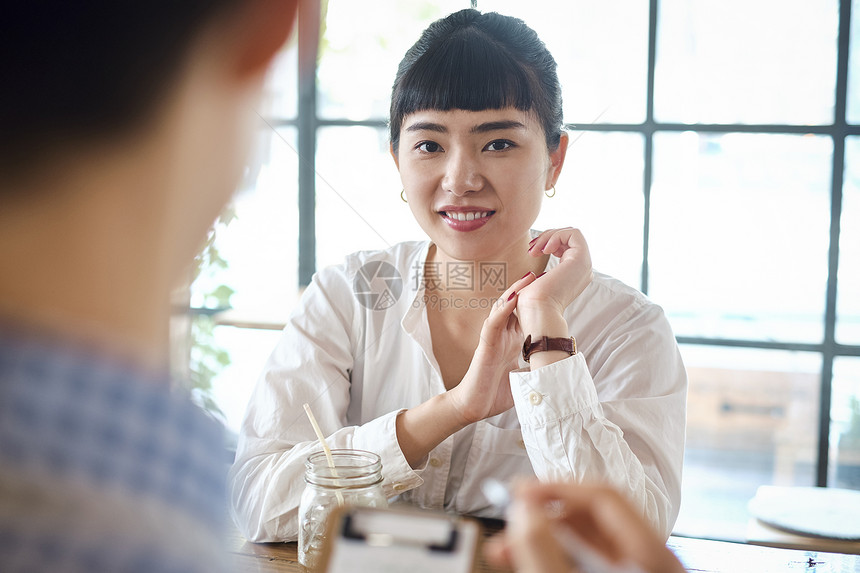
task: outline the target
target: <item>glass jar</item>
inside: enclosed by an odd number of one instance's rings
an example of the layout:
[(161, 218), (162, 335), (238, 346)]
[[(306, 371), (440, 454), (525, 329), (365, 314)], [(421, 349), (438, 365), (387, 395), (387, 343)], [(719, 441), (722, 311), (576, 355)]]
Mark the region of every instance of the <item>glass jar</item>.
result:
[(330, 451), (335, 467), (331, 468), (324, 452), (318, 452), (309, 456), (305, 464), (305, 476), (306, 486), (300, 501), (299, 516), (298, 560), (307, 571), (314, 571), (318, 561), (325, 534), (327, 517), (333, 509), (341, 505), (377, 507), (385, 508), (388, 504), (382, 489), (382, 466), (380, 458), (377, 454), (360, 450), (343, 449)]

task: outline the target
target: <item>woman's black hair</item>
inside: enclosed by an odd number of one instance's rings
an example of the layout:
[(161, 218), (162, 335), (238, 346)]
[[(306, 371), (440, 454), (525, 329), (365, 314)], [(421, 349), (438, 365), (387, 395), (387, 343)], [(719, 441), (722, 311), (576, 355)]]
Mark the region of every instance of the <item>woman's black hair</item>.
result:
[(473, 9), (464, 9), (432, 23), (405, 55), (399, 66), (392, 91), (389, 128), (393, 150), (397, 152), (403, 118), (417, 111), (430, 109), (444, 111), (455, 109), (475, 111), (508, 107), (534, 112), (541, 122), (549, 150), (555, 150), (559, 144), (563, 124), (561, 89), (556, 70), (556, 62), (536, 33), (519, 19), (494, 13), (481, 13)]

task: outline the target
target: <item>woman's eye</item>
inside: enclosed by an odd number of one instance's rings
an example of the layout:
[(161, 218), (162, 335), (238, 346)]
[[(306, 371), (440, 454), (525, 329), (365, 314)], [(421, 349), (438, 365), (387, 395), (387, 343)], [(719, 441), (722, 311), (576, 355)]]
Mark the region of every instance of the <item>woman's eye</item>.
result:
[(487, 145), (485, 149), (492, 151), (502, 151), (510, 148), (514, 146), (513, 143), (507, 140), (496, 140), (491, 142)]
[(419, 144), (416, 148), (420, 151), (428, 153), (433, 153), (438, 152), (441, 148), (437, 143), (430, 141), (426, 141), (428, 142), (423, 142)]

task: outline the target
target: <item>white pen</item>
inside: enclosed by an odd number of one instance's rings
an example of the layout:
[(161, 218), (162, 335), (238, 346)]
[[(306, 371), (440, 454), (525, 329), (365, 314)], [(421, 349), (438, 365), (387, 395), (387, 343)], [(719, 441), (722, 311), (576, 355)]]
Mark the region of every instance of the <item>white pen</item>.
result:
[[(569, 527), (560, 526), (553, 529), (553, 535), (558, 543), (581, 573), (644, 573), (641, 568), (628, 562), (617, 564), (611, 562), (584, 541)], [(484, 494), (492, 504), (508, 513), (512, 500), (509, 490), (504, 484), (492, 478), (482, 481), (481, 488)]]

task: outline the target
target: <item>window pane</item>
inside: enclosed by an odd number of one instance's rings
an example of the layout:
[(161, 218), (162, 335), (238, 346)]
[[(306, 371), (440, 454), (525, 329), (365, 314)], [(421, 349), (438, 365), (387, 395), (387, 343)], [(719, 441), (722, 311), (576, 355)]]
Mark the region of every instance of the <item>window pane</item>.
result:
[(831, 436), (830, 475), (828, 483), (834, 487), (860, 489), (860, 358), (847, 358), (837, 358), (834, 362), (834, 371), (831, 413)]
[(852, 5), (851, 31), (849, 69), (848, 82), (847, 119), (849, 123), (860, 124), (860, 13), (860, 1), (853, 0)]
[(543, 199), (543, 208), (534, 227), (538, 229), (572, 226), (580, 228), (587, 239), (595, 269), (613, 276), (636, 288), (640, 287), (641, 277), (643, 229), (644, 220), (643, 175), (643, 139), (640, 134), (585, 132), (573, 131), (562, 174), (557, 184), (555, 197)]
[(829, 199), (832, 147), (829, 137), (807, 136), (734, 134), (715, 135), (688, 132), (676, 134), (663, 133), (655, 135), (650, 248), (650, 294), (664, 305), (678, 335), (752, 339), (820, 342), (822, 338), (829, 235)]
[(334, 118), (355, 120), (376, 119), (388, 119), (390, 92), (398, 65), (407, 50), (419, 37), (421, 32), (433, 21), (449, 13), (469, 6), (468, 0), (411, 0), (407, 2), (395, 0), (375, 0), (370, 9), (368, 3), (351, 0), (329, 0), (320, 50), (317, 77), (319, 115), (324, 118)]
[(684, 345), (681, 350), (689, 376), (686, 447), (681, 512), (674, 530), (678, 534), (744, 540), (749, 515), (747, 505), (760, 485), (814, 485), (818, 429), (817, 428), (821, 362), (818, 354), (750, 349), (735, 349)]
[(233, 432), (238, 432), (248, 400), (269, 356), (276, 345), (281, 333), (277, 330), (265, 330), (219, 326), (214, 329), (214, 345), (228, 352), (230, 359), (229, 364), (218, 372), (212, 382), (211, 396), (224, 416), (226, 428)]
[(840, 258), (838, 278), (837, 319), (836, 334), (837, 340), (846, 344), (860, 344), (860, 269), (860, 228), (857, 224), (860, 219), (860, 137), (847, 137), (845, 147), (845, 163), (840, 240)]
[(383, 129), (360, 127), (331, 127), (318, 130), (316, 208), (317, 268), (341, 263), (346, 255), (358, 250), (382, 249), (401, 241), (422, 239), (427, 237), (415, 221), (407, 205), (399, 198), (402, 187), (394, 162), (390, 155), (387, 132)]
[(206, 294), (222, 284), (236, 290), (229, 301), (236, 314), (247, 320), (284, 321), (296, 300), (298, 289), (297, 266), (298, 222), (297, 208), (297, 158), (295, 150), (295, 129), (287, 128), (273, 132), (266, 127), (260, 134), (260, 146), (247, 170), (245, 188), (234, 197), (235, 219), (217, 229), (216, 249), (227, 264), (226, 268), (208, 268), (192, 286), (192, 306), (207, 306)]
[(692, 123), (828, 124), (833, 121), (838, 23), (838, 0), (811, 2), (804, 0), (726, 0), (718, 2), (701, 0), (664, 0), (660, 2), (655, 89), (655, 116), (658, 121)]
[(605, 2), (564, 2), (508, 0), (481, 0), (478, 7), (483, 11), (494, 11), (521, 18), (538, 33), (556, 60), (563, 93), (565, 122), (579, 124), (602, 123), (641, 123), (645, 118), (646, 86), (647, 78), (648, 0), (616, 0)]

